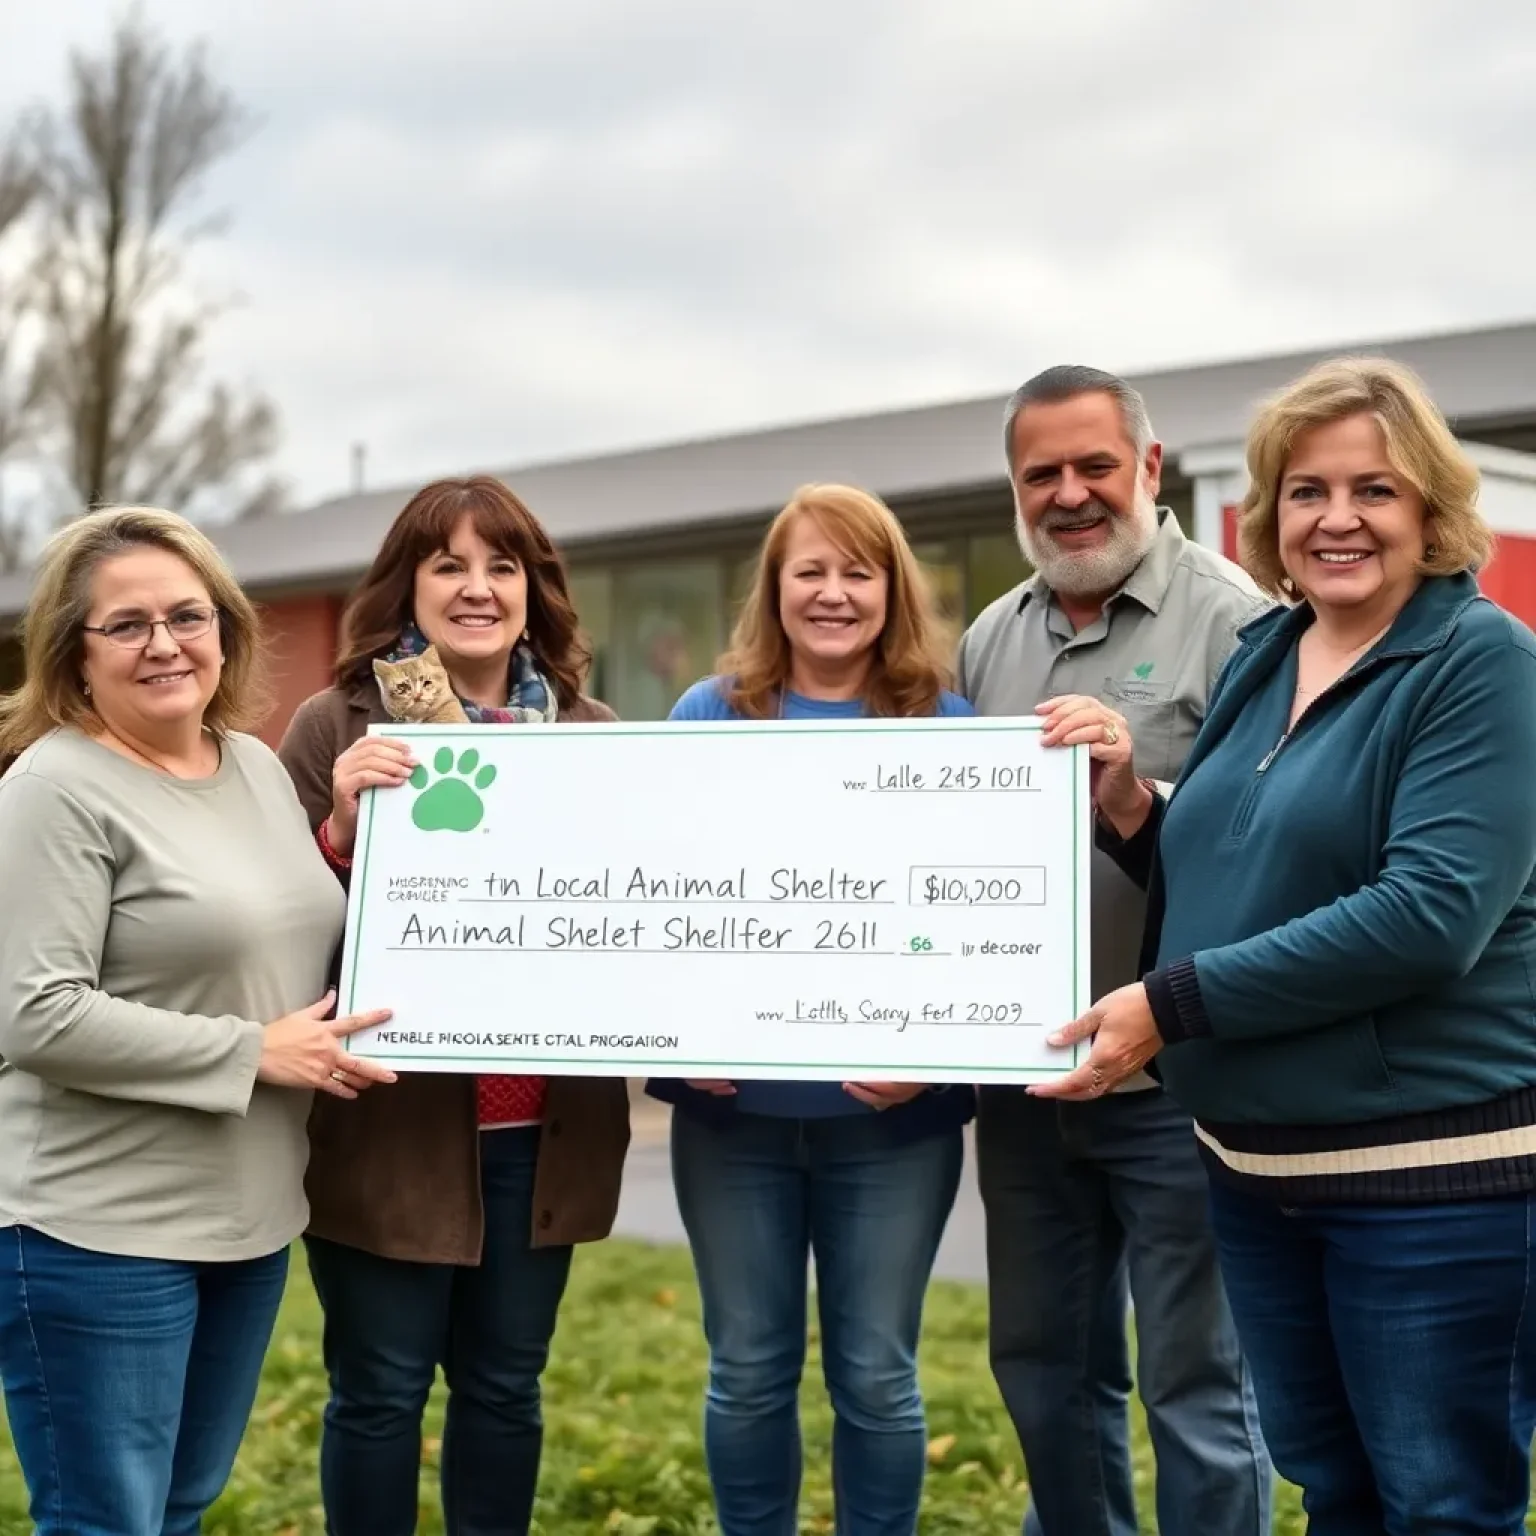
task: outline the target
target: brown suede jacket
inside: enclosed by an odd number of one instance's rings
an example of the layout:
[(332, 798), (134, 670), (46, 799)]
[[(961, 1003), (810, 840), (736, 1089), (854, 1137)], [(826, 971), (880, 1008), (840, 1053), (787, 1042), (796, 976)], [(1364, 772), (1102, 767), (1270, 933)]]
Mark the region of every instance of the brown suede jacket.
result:
[[(310, 1234), (386, 1257), (415, 1261), (472, 1265), (479, 1262), (483, 1237), (475, 1079), (470, 1075), (403, 1073), (395, 1084), (374, 1086), (353, 1102), (317, 1094), (310, 1122), (311, 1156), (306, 1186), (311, 1208)], [(612, 1230), (630, 1133), (628, 1091), (624, 1079), (551, 1077), (548, 1086), (535, 1179), (531, 1240), (536, 1247), (598, 1241)], [(315, 694), (298, 708), (278, 749), (314, 830), (331, 812), (334, 760), (374, 723), (388, 723), (375, 685), (360, 683)], [(609, 707), (584, 697), (559, 718), (570, 723), (615, 719)]]

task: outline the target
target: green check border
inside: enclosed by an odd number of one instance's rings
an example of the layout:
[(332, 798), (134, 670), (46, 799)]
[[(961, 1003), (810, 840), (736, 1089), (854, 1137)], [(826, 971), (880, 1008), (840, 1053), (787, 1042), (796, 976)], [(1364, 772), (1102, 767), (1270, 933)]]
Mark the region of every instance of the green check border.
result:
[[(472, 734), (477, 744), (499, 736), (529, 744), (574, 736), (589, 740), (614, 737), (755, 735), (765, 733), (831, 735), (1038, 734), (1044, 727), (1036, 720), (1003, 720), (981, 717), (930, 720), (875, 720), (840, 726), (806, 721), (555, 724), (532, 730), (525, 726), (482, 724), (471, 726), (371, 725), (368, 733), (406, 741), (440, 741)], [(1063, 749), (1073, 756), (1072, 797), (1073, 1017), (1082, 1015), (1089, 995), (1087, 967), (1082, 940), (1088, 921), (1088, 884), (1083, 845), (1088, 771), (1088, 749), (1076, 746)], [(348, 895), (348, 928), (343, 957), (341, 988), (347, 1014), (356, 1010), (357, 958), (360, 946), (374, 828), (374, 789), (361, 796), (358, 841), (362, 850), (355, 862)], [(675, 1075), (676, 1064), (648, 1058), (497, 1056), (496, 1071), (600, 1066), (607, 1073), (637, 1076)], [(1070, 1064), (1047, 1070), (948, 1064), (902, 1064), (901, 1071), (965, 1076), (972, 1080), (1010, 1083), (1047, 1080), (1079, 1064), (1085, 1053), (1084, 1041), (1072, 1046)], [(682, 1067), (789, 1073), (796, 1071), (868, 1073), (882, 1070), (864, 1063), (756, 1063), (735, 1059), (721, 1062), (689, 1058)], [(461, 1052), (409, 1057), (413, 1069), (430, 1070), (433, 1064), (487, 1060), (481, 1052)]]

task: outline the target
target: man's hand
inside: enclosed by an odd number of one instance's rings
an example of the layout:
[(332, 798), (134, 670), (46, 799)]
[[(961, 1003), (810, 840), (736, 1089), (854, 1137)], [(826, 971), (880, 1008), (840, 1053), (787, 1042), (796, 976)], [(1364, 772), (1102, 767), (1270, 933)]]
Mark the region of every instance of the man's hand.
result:
[(1130, 838), (1143, 825), (1153, 805), (1152, 794), (1134, 773), (1132, 735), (1124, 717), (1097, 699), (1079, 694), (1054, 697), (1036, 706), (1036, 712), (1045, 725), (1041, 741), (1046, 748), (1075, 745), (1087, 745), (1090, 757), (1090, 789), (1097, 812), (1123, 838)]

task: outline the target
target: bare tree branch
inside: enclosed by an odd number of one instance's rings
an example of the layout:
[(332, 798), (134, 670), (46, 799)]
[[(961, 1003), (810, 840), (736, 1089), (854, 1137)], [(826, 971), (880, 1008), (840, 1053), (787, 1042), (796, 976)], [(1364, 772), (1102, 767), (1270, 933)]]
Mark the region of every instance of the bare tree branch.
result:
[(23, 569), (27, 562), (30, 542), (30, 525), (25, 517), (6, 508), (0, 510), (0, 574), (10, 574)]
[(198, 417), (178, 434), (166, 433), (157, 437), (155, 454), (144, 456), (140, 472), (143, 478), (134, 482), (128, 499), (140, 502), (163, 502), (177, 506), (185, 504), (201, 489), (217, 479), (222, 466), (231, 462), (248, 462), (269, 453), (277, 437), (275, 415), (264, 401), (237, 403), (225, 387), (215, 385)]
[[(35, 115), (17, 122), (0, 142), (0, 249), (35, 203), (42, 188), (42, 128)], [(24, 313), (20, 298), (5, 281), (4, 269), (0, 269), (0, 461), (21, 441), (21, 429), (31, 387), (29, 379), (18, 379), (17, 368), (19, 362), (17, 340)]]
[[(31, 441), (39, 400), (36, 375), (22, 343), (21, 333), (25, 320), (25, 307), (0, 268), (0, 572), (11, 572), (24, 565), (34, 530), (29, 508), (9, 505), (5, 499), (7, 461)], [(42, 124), (34, 115), (14, 123), (0, 144), (0, 251), (7, 246), (7, 237), (15, 232), (34, 205), (42, 185)]]
[(246, 128), (246, 119), (231, 95), (210, 77), (202, 48), (195, 46), (188, 54), (179, 76), (164, 68), (157, 72), (160, 88), (147, 134), (145, 187), (146, 219), (151, 230), (157, 230), (210, 167), (236, 147)]
[(276, 476), (269, 476), (258, 484), (232, 511), (232, 521), (274, 515), (289, 510), (291, 504), (288, 485)]
[(10, 496), (0, 497), (0, 574), (9, 574), (25, 568), (41, 537), (52, 521), (43, 495), (33, 494), (20, 499)]
[(40, 382), (35, 370), (24, 361), (17, 361), (14, 354), (17, 349), (15, 318), (7, 308), (0, 306), (0, 465), (12, 454), (29, 443), (40, 398)]
[(0, 239), (27, 212), (41, 186), (40, 152), (38, 142), (39, 124), (34, 118), (23, 120), (10, 130), (0, 148)]
[(40, 245), (28, 292), (40, 333), (36, 356), (37, 400), (53, 433), (56, 458), (83, 505), (126, 500), (161, 500), (175, 506), (222, 487), (237, 497), (251, 467), (272, 452), (277, 439), (276, 410), (260, 398), (238, 405), (227, 387), (200, 385), (202, 341), (220, 309), (189, 301), (180, 284), (183, 254), (212, 224), (183, 221), (206, 173), (237, 145), (248, 127), (244, 112), (212, 75), (201, 47), (193, 46), (177, 57), (136, 11), (117, 25), (103, 53), (71, 55), (69, 103), (42, 169)]

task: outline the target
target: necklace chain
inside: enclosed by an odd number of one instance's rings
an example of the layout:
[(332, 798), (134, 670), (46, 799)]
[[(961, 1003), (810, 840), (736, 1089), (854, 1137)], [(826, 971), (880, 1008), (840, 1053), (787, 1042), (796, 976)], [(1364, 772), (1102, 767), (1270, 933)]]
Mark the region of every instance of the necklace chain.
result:
[(104, 732), (122, 747), (156, 770), (174, 778), (183, 777), (167, 764), (153, 757), (127, 740), (109, 726), (103, 726)]
[(1342, 659), (1344, 665), (1332, 681), (1323, 688), (1304, 688), (1298, 683), (1294, 690), (1296, 698), (1311, 698), (1327, 691), (1350, 669), (1356, 660), (1375, 645), (1387, 632), (1392, 626), (1390, 622), (1357, 646), (1345, 652), (1332, 652), (1334, 659)]
[(1337, 651), (1325, 645), (1324, 649), (1331, 650), (1335, 657), (1343, 658), (1347, 664), (1352, 662), (1378, 642), (1390, 630), (1392, 621), (1383, 626), (1361, 643), (1345, 651)]

